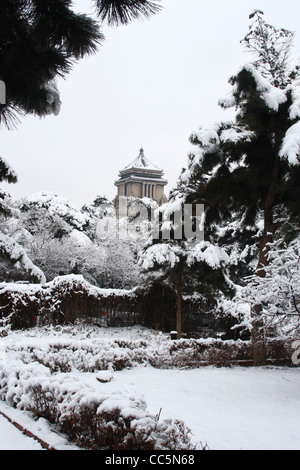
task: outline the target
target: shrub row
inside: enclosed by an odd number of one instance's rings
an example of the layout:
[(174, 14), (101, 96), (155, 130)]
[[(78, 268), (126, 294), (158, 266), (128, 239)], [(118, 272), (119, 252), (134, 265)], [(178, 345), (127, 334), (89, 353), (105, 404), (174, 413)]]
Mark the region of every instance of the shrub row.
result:
[(92, 387), (79, 382), (74, 374), (52, 374), (46, 367), (36, 363), (26, 365), (20, 361), (15, 361), (12, 367), (3, 368), (0, 372), (0, 399), (4, 400), (12, 406), (31, 412), (34, 417), (46, 419), (55, 426), (56, 431), (66, 434), (72, 442), (85, 449), (102, 450), (187, 450), (196, 449), (190, 438), (190, 431), (181, 420), (166, 420), (160, 421), (159, 416), (153, 416), (147, 410), (146, 403), (142, 399), (130, 396), (124, 391), (116, 392), (109, 395), (102, 393)]

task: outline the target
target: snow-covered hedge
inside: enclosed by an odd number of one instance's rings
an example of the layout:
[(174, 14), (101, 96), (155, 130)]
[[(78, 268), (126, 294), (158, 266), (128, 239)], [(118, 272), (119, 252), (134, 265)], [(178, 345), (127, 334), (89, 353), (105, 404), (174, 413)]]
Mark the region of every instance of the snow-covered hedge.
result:
[[(43, 365), (52, 373), (69, 373), (75, 370), (79, 372), (96, 373), (100, 371), (117, 371), (142, 365), (163, 369), (178, 367), (183, 368), (192, 368), (208, 365), (228, 366), (236, 364), (247, 365), (252, 365), (252, 346), (251, 341), (232, 340), (226, 341), (211, 338), (205, 339), (183, 339), (176, 341), (171, 341), (169, 335), (156, 332), (142, 327), (120, 328), (100, 328), (88, 326), (79, 325), (75, 326), (36, 328), (22, 332), (10, 332), (5, 339), (7, 353), (21, 359), (27, 364), (35, 363)], [(266, 346), (268, 359), (279, 364), (283, 363), (290, 364), (292, 352), (290, 342), (274, 340), (269, 340)]]
[[(55, 425), (58, 430), (67, 434), (72, 441), (85, 448), (100, 449), (159, 449), (191, 449), (193, 445), (189, 433), (183, 422), (174, 420), (161, 420), (156, 416), (149, 413), (145, 401), (134, 393), (114, 387), (108, 392), (107, 385), (121, 369), (139, 366), (162, 368), (185, 368), (200, 367), (208, 364), (222, 366), (236, 364), (237, 359), (241, 365), (250, 365), (252, 356), (251, 343), (239, 341), (223, 341), (219, 339), (182, 339), (178, 341), (171, 341), (169, 335), (156, 332), (142, 327), (122, 328), (100, 328), (84, 325), (50, 327), (19, 331), (9, 331), (5, 338), (0, 338), (0, 399), (12, 406), (48, 420)], [(281, 358), (285, 353), (291, 366), (291, 354), (284, 343), (274, 341), (267, 344), (269, 356)]]
[(118, 305), (134, 296), (132, 291), (113, 289), (101, 289), (91, 285), (80, 275), (68, 275), (55, 278), (53, 281), (41, 285), (31, 284), (5, 283), (0, 283), (0, 329), (1, 327), (1, 319), (6, 321), (9, 316), (9, 323), (12, 329), (17, 329), (33, 327), (36, 323), (36, 317), (40, 314), (42, 323), (73, 323), (78, 317), (98, 317), (101, 313), (101, 309), (105, 310), (107, 304), (113, 309)]
[[(40, 324), (64, 324), (73, 323), (78, 320), (84, 322), (104, 323), (111, 327), (138, 324), (150, 327), (154, 327), (164, 331), (170, 331), (175, 328), (176, 316), (176, 299), (174, 291), (169, 287), (161, 283), (151, 284), (144, 288), (138, 288), (130, 290), (120, 289), (103, 289), (92, 285), (81, 275), (58, 276), (52, 281), (42, 285), (13, 283), (0, 283), (0, 335), (1, 333), (1, 326), (8, 325), (13, 329), (19, 329), (32, 327), (36, 325), (36, 317), (40, 316)], [(207, 321), (213, 323), (213, 316), (205, 313), (208, 309), (202, 296), (183, 296), (183, 328), (187, 333), (195, 332)]]
[[(142, 449), (171, 450), (190, 449), (194, 448), (190, 436), (190, 432), (181, 421), (168, 419), (162, 421), (156, 416), (149, 413), (145, 402), (141, 397), (135, 396), (124, 390), (107, 393), (103, 381), (103, 372), (88, 375), (79, 371), (86, 355), (85, 367), (89, 366), (94, 371), (93, 363), (97, 363), (106, 345), (107, 360), (102, 364), (98, 363), (98, 367), (109, 367), (109, 358), (124, 358), (121, 352), (127, 344), (133, 349), (136, 345), (139, 352), (147, 343), (140, 344), (140, 350), (137, 344), (128, 340), (121, 344), (121, 339), (108, 341), (106, 337), (98, 343), (92, 330), (80, 329), (74, 331), (70, 328), (66, 330), (52, 329), (43, 335), (40, 329), (35, 330), (36, 336), (27, 336), (21, 333), (11, 333), (5, 340), (5, 359), (0, 365), (0, 399), (12, 406), (32, 413), (37, 417), (42, 417), (55, 424), (58, 430), (67, 434), (72, 441), (83, 448), (114, 450), (138, 450)], [(131, 349), (125, 348), (128, 354)]]
[(97, 391), (92, 386), (84, 385), (72, 373), (51, 375), (50, 370), (38, 363), (26, 364), (20, 361), (10, 370), (0, 371), (0, 397), (19, 409), (30, 411), (36, 417), (42, 417), (48, 420), (53, 424), (58, 425), (58, 429), (68, 435), (70, 439), (78, 445), (87, 448), (113, 450), (166, 449), (191, 449), (192, 445), (189, 435), (189, 431), (181, 421), (165, 420), (159, 423), (159, 419), (148, 412), (146, 404), (141, 398), (131, 396), (124, 391), (108, 395)]

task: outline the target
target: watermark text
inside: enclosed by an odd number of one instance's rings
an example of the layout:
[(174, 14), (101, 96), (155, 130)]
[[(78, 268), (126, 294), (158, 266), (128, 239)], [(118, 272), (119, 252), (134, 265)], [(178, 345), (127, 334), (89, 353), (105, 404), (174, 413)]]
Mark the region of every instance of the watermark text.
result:
[(0, 105), (5, 105), (6, 103), (6, 86), (4, 81), (0, 80)]
[(97, 236), (100, 238), (116, 238), (124, 240), (130, 238), (134, 239), (138, 236), (151, 236), (153, 240), (183, 240), (190, 244), (198, 243), (204, 240), (204, 205), (181, 204), (172, 209), (162, 210), (159, 208), (146, 207), (143, 203), (137, 203), (131, 204), (127, 197), (119, 197), (117, 204), (113, 207), (109, 207), (110, 217), (106, 217), (99, 221), (97, 225)]
[(295, 349), (295, 351), (292, 356), (292, 361), (294, 365), (300, 365), (300, 340), (296, 340), (298, 341), (293, 342), (292, 347), (292, 349)]

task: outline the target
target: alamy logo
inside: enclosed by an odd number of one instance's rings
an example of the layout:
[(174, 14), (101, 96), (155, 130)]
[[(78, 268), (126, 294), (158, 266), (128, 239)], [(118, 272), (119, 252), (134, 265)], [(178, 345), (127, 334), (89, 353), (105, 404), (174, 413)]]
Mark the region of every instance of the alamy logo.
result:
[(97, 226), (97, 233), (100, 238), (109, 236), (111, 238), (127, 239), (135, 236), (136, 232), (150, 236), (155, 240), (184, 240), (191, 245), (204, 240), (204, 205), (180, 204), (171, 210), (163, 211), (147, 207), (143, 204), (138, 203), (131, 205), (126, 197), (120, 197), (118, 203), (118, 207), (110, 210), (112, 217), (106, 218), (100, 221)]
[(5, 105), (6, 103), (6, 86), (4, 81), (0, 80), (0, 105)]
[(300, 365), (300, 340), (296, 341), (292, 344), (292, 349), (295, 349), (295, 351), (292, 356), (292, 361), (294, 365)]

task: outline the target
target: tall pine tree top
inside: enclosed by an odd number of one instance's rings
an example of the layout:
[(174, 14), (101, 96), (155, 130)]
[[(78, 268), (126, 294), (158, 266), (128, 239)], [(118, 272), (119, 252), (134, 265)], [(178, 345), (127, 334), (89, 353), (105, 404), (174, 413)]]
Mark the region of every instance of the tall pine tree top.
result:
[(249, 27), (249, 30), (240, 43), (244, 44), (247, 51), (254, 55), (255, 60), (253, 64), (257, 70), (275, 86), (279, 88), (285, 88), (287, 85), (300, 76), (300, 67), (297, 65), (290, 69), (290, 62), (292, 46), (293, 45), (294, 33), (284, 28), (277, 28), (265, 22), (263, 17), (264, 13), (260, 10), (254, 10), (249, 17), (252, 21)]

